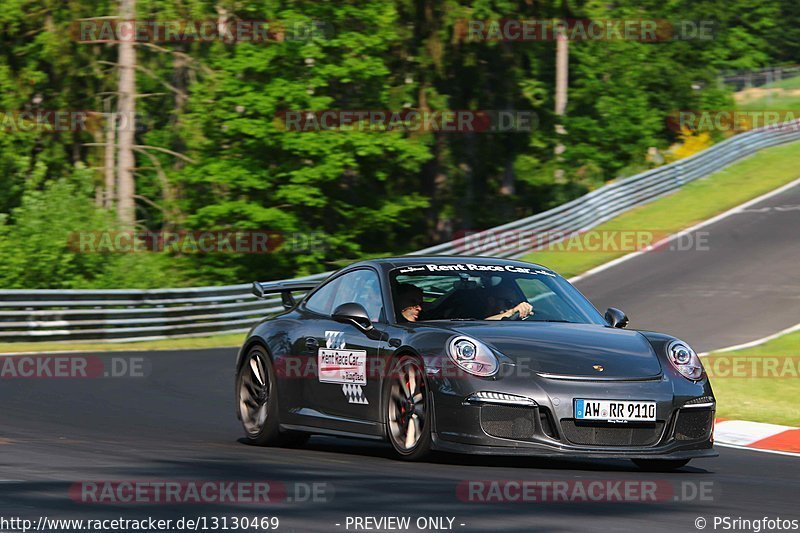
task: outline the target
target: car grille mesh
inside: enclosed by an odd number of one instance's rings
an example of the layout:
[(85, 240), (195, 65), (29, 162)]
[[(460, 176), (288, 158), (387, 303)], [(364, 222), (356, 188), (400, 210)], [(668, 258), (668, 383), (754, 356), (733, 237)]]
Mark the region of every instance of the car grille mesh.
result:
[(481, 409), (481, 425), (484, 431), (489, 435), (496, 437), (519, 440), (531, 439), (535, 432), (535, 423), (536, 409), (527, 407), (494, 405), (483, 405)]
[(679, 411), (675, 431), (675, 438), (678, 440), (694, 440), (705, 439), (709, 437), (711, 432), (713, 417), (713, 411), (709, 409), (683, 409)]
[(647, 446), (655, 444), (659, 439), (663, 431), (664, 423), (660, 422), (651, 423), (646, 426), (623, 426), (579, 425), (572, 419), (561, 419), (561, 426), (566, 438), (573, 444), (603, 446)]

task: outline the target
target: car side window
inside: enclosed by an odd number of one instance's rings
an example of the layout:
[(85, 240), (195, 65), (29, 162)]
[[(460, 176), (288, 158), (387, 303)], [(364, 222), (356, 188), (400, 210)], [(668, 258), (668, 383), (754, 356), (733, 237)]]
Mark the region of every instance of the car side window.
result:
[(383, 303), (380, 288), (379, 279), (377, 273), (370, 269), (360, 269), (341, 276), (341, 281), (339, 285), (331, 307), (332, 310), (342, 304), (354, 302), (360, 304), (365, 308), (373, 322), (380, 321), (383, 308)]
[(337, 292), (337, 289), (342, 279), (341, 276), (327, 283), (313, 294), (311, 296), (304, 304), (306, 308), (314, 312), (326, 315), (330, 315), (333, 309), (332, 304)]

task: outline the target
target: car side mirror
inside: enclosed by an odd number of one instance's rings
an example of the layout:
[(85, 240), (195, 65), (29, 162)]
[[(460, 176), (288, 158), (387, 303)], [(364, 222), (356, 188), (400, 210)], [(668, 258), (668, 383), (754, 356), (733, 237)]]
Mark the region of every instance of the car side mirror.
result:
[(629, 319), (624, 312), (616, 308), (608, 308), (604, 316), (605, 319), (611, 327), (618, 328), (624, 328), (629, 324)]
[(334, 311), (332, 315), (333, 320), (343, 323), (348, 323), (353, 325), (363, 332), (366, 333), (373, 330), (373, 325), (368, 313), (362, 305), (354, 302), (340, 304)]

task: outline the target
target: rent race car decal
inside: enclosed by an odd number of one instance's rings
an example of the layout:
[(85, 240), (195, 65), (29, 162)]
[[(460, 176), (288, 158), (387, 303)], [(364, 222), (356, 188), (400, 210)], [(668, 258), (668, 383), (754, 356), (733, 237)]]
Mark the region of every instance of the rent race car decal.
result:
[(368, 405), (369, 403), (360, 385), (346, 384), (342, 386), (342, 391), (347, 398), (349, 403), (354, 404), (361, 404)]
[(318, 363), (319, 381), (325, 383), (357, 384), (362, 385), (366, 384), (366, 350), (344, 350), (320, 348), (318, 354)]
[(410, 266), (412, 267), (408, 267), (400, 269), (400, 273), (406, 274), (407, 273), (411, 273), (415, 272), (426, 271), (426, 267), (416, 267)]
[(325, 331), (326, 343), (326, 348), (335, 349), (342, 349), (346, 348), (346, 341), (343, 332), (339, 331)]
[(464, 271), (471, 272), (509, 272), (523, 274), (535, 274), (556, 277), (555, 273), (540, 269), (535, 269), (513, 265), (487, 265), (467, 263), (459, 263), (457, 264), (427, 264), (416, 267), (412, 266), (401, 269), (399, 273), (410, 273), (419, 271), (436, 272)]
[(362, 404), (369, 404), (360, 385), (366, 385), (366, 350), (347, 350), (344, 333), (340, 331), (325, 331), (326, 348), (318, 348), (318, 378), (321, 383), (327, 383), (342, 384), (342, 391), (349, 403)]

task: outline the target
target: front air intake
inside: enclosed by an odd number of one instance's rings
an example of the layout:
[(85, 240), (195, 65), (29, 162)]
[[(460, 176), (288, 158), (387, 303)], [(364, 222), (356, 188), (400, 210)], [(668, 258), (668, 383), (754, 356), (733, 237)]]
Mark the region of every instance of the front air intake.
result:
[(626, 424), (610, 425), (605, 425), (594, 423), (578, 423), (573, 419), (561, 419), (561, 426), (567, 440), (577, 445), (608, 446), (650, 446), (657, 443), (663, 431), (664, 423), (660, 422), (649, 423), (645, 425), (630, 425)]
[(707, 409), (695, 409), (681, 409), (678, 414), (675, 431), (675, 438), (682, 441), (693, 440), (708, 439), (711, 433), (713, 420), (714, 411)]
[(537, 409), (518, 406), (485, 405), (481, 407), (480, 417), (481, 426), (488, 435), (496, 437), (517, 440), (528, 440), (534, 437), (535, 431), (535, 420)]

